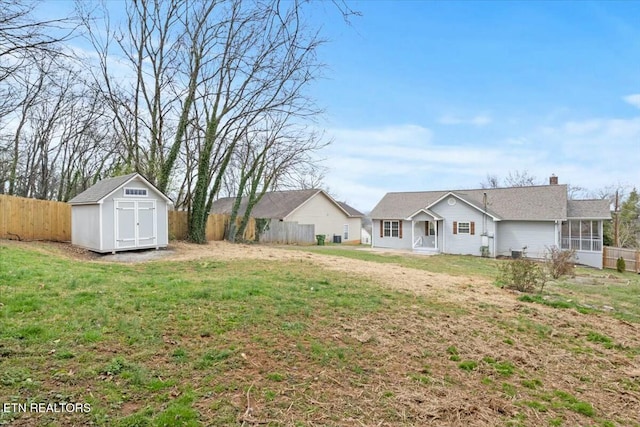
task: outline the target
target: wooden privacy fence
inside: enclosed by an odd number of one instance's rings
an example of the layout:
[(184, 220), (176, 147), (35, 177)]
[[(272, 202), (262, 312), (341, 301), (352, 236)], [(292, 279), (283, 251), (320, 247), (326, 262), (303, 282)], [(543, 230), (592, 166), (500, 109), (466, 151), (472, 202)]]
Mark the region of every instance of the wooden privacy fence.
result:
[(4, 195), (0, 195), (0, 238), (8, 239), (31, 240), (71, 241), (71, 206), (66, 203), (61, 202), (41, 200)]
[[(169, 239), (186, 240), (188, 233), (188, 213), (184, 211), (169, 211), (169, 215), (168, 219), (169, 225)], [(219, 241), (224, 240), (224, 235), (225, 229), (230, 219), (230, 215), (220, 214), (210, 214), (207, 221), (206, 230), (206, 239), (209, 241)], [(250, 241), (255, 240), (255, 222), (254, 218), (250, 218), (244, 234), (244, 239)], [(238, 218), (236, 222), (239, 226), (242, 218)]]
[[(64, 242), (71, 241), (71, 205), (61, 202), (41, 200), (4, 195), (0, 195), (0, 239), (28, 240), (44, 240)], [(169, 211), (169, 238), (183, 240), (187, 238), (187, 212), (177, 211)], [(215, 214), (210, 214), (207, 222), (206, 237), (208, 241), (218, 241), (224, 239), (224, 231), (229, 219), (229, 215)], [(255, 240), (255, 220), (251, 218), (245, 233), (245, 240)]]
[(622, 257), (625, 261), (626, 271), (640, 273), (640, 250), (636, 249), (632, 249), (612, 247), (605, 246), (603, 249), (603, 268), (617, 269), (616, 263), (618, 258)]
[(299, 224), (296, 222), (283, 222), (275, 220), (271, 220), (266, 230), (259, 235), (259, 242), (285, 244), (307, 244), (316, 242), (315, 237), (315, 226), (312, 224)]

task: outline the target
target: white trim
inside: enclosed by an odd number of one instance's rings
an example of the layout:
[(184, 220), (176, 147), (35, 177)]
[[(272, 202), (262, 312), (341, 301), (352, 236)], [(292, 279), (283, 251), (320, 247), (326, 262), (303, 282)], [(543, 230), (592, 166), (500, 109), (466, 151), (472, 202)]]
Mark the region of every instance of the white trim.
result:
[(102, 205), (98, 205), (99, 217), (99, 249), (102, 250), (104, 249), (103, 242), (103, 215), (102, 211), (103, 207)]
[(490, 217), (495, 221), (501, 221), (502, 219), (493, 215), (487, 211), (481, 208), (466, 200), (462, 197), (452, 192), (448, 192), (426, 207), (427, 211), (428, 210), (449, 196), (455, 197), (469, 206)]
[[(114, 199), (114, 243), (112, 251), (114, 252), (120, 249), (130, 249), (154, 247), (159, 248), (157, 228), (158, 223), (157, 216), (157, 201), (154, 199), (141, 199), (137, 200), (133, 199)], [(119, 228), (118, 207), (118, 203), (133, 203), (134, 221), (134, 230), (133, 245), (122, 246), (118, 246), (118, 236)], [(153, 244), (140, 245), (139, 224), (139, 203), (151, 203), (152, 215), (152, 230), (153, 236), (145, 237), (145, 239), (149, 239), (153, 241)]]
[[(471, 221), (457, 221), (455, 233), (453, 234), (460, 234), (471, 235)], [(462, 224), (466, 224), (467, 226), (468, 231), (464, 232), (461, 232), (460, 229), (460, 225)]]
[[(133, 179), (139, 178), (148, 186), (153, 189), (155, 193), (165, 200), (169, 205), (174, 203), (165, 195), (161, 192), (152, 184), (148, 180), (138, 173), (137, 173), (120, 185), (96, 202), (98, 203), (112, 195), (121, 188), (127, 186)], [(87, 203), (90, 204), (92, 203)]]
[(413, 220), (413, 216), (414, 217), (420, 213), (424, 213), (432, 217), (435, 221), (445, 219), (442, 217), (440, 217), (432, 211), (426, 208), (422, 208), (407, 217), (406, 220)]
[(411, 219), (411, 236), (412, 248), (416, 249), (415, 248), (415, 235), (414, 237), (415, 232), (414, 227), (415, 225), (413, 219)]
[[(148, 192), (149, 194), (148, 188), (136, 187), (125, 187), (127, 186), (121, 188), (123, 188), (123, 197), (148, 197)], [(137, 192), (139, 191), (144, 193), (138, 194), (127, 194), (127, 190), (132, 190)]]

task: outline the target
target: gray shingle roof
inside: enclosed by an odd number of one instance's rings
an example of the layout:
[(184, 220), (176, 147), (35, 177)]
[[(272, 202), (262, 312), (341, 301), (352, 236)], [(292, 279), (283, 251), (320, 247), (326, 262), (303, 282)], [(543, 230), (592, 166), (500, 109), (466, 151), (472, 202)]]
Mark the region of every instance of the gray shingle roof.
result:
[(124, 175), (112, 178), (103, 179), (92, 186), (69, 201), (68, 203), (73, 204), (96, 203), (125, 183), (130, 179), (138, 174), (133, 172), (132, 174)]
[(482, 211), (484, 205), (483, 199), (486, 192), (487, 196), (487, 212), (497, 218), (505, 220), (548, 220), (563, 219), (567, 217), (567, 185), (546, 185), (540, 186), (444, 191), (409, 192), (403, 193), (387, 193), (370, 214), (373, 219), (384, 219), (407, 218), (418, 210), (429, 206), (447, 194), (452, 193)]
[(338, 202), (340, 201), (336, 202), (342, 207), (342, 209), (346, 211), (350, 217), (364, 217), (364, 214), (356, 209), (344, 202)]
[(590, 200), (568, 200), (568, 207), (567, 218), (609, 219), (611, 218), (611, 212), (610, 203), (608, 200), (596, 199)]
[[(267, 192), (252, 210), (251, 215), (256, 218), (267, 218), (284, 219), (301, 205), (313, 196), (322, 191), (317, 189), (310, 189), (306, 190), (294, 190)], [(219, 213), (230, 214), (235, 200), (235, 197), (219, 198), (213, 203), (211, 213)], [(364, 216), (353, 208), (334, 201), (352, 217)], [(239, 215), (243, 215), (247, 206), (247, 199), (243, 198), (240, 206)], [(346, 210), (345, 206), (350, 208)]]

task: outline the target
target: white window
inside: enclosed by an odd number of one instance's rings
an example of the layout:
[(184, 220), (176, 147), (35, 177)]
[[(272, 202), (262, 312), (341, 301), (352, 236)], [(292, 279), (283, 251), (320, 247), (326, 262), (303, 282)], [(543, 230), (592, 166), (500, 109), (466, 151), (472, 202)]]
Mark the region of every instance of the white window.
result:
[(560, 233), (561, 233), (561, 248), (586, 251), (593, 251), (598, 252), (602, 250), (603, 231), (599, 221), (587, 220), (570, 220), (562, 222)]
[(399, 221), (384, 221), (383, 232), (383, 236), (386, 237), (399, 237), (399, 231), (400, 227), (399, 225)]
[(124, 194), (125, 196), (138, 197), (147, 197), (147, 189), (143, 188), (136, 188), (128, 187), (130, 188), (125, 187), (124, 190)]
[(458, 234), (470, 234), (470, 222), (458, 222)]
[(347, 224), (346, 223), (343, 227), (343, 240), (347, 241), (349, 238), (349, 225)]

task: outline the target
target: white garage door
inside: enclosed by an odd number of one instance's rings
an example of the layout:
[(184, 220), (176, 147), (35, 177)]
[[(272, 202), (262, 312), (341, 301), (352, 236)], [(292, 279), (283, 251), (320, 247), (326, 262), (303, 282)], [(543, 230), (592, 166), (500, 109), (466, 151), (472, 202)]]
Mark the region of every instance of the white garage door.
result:
[(115, 206), (116, 249), (122, 249), (155, 246), (157, 241), (156, 224), (157, 221), (155, 201), (143, 200), (145, 201), (130, 200), (132, 201), (116, 201)]

